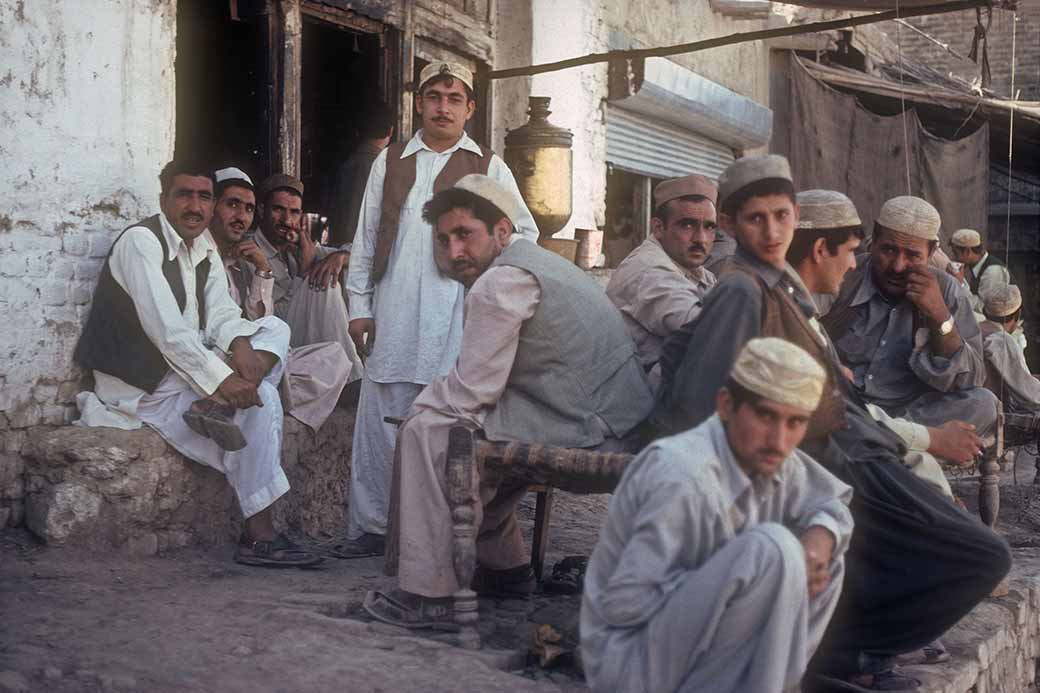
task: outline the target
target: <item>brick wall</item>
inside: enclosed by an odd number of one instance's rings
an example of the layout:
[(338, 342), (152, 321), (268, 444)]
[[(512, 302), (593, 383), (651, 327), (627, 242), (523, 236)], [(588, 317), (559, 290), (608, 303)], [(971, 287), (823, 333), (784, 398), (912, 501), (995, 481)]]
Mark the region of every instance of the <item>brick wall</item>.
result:
[(0, 168), (5, 174), (5, 193), (0, 199), (0, 519), (21, 519), (18, 454), (26, 427), (41, 423), (61, 424), (71, 418), (79, 374), (70, 360), (102, 263), (116, 233), (155, 208), (158, 196), (157, 172), (173, 152), (175, 3), (138, 0), (25, 2), (0, 0), (0, 39), (5, 60), (0, 65)]
[[(1025, 100), (1040, 100), (1040, 3), (1035, 0), (1019, 0), (1018, 20), (1016, 31), (1016, 73), (1015, 77), (1016, 89), (1021, 89), (1021, 98)], [(1013, 13), (995, 10), (988, 35), (988, 47), (990, 66), (993, 78), (991, 88), (1001, 97), (1010, 98)], [(972, 61), (959, 59), (904, 26), (900, 31), (902, 47), (908, 57), (946, 73), (951, 72), (969, 82), (980, 75), (979, 66)], [(907, 21), (942, 42), (948, 43), (953, 50), (965, 57), (970, 51), (976, 19), (975, 11), (970, 11), (914, 18)], [(897, 24), (886, 23), (884, 29), (894, 41), (897, 36)]]

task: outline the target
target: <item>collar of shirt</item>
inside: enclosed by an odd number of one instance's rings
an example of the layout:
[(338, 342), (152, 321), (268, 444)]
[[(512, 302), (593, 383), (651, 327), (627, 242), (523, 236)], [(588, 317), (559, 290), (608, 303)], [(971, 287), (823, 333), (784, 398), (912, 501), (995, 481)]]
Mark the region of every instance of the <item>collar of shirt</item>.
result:
[(674, 270), (695, 284), (707, 288), (713, 284), (714, 275), (710, 274), (703, 265), (692, 269), (688, 269), (680, 265), (671, 258), (664, 249), (659, 240), (651, 234), (647, 239), (654, 247), (658, 252), (664, 262), (675, 269)]
[(858, 289), (850, 305), (857, 306), (869, 301), (875, 296), (880, 296), (880, 293), (873, 281), (871, 267), (871, 262), (869, 258), (864, 262), (862, 273), (863, 272), (862, 280)]
[(981, 269), (984, 265), (988, 257), (988, 250), (979, 260), (976, 264), (971, 267), (970, 270), (972, 274), (976, 279), (980, 277), (979, 273)]
[(216, 265), (220, 260), (219, 252), (207, 229), (194, 240), (190, 248), (177, 233), (163, 212), (159, 212), (161, 229), (167, 245), (167, 261), (174, 261), (177, 257), (181, 247), (183, 247), (186, 255), (193, 266), (197, 266), (204, 259), (210, 256), (211, 265)]
[(770, 288), (774, 288), (782, 282), (787, 292), (801, 308), (808, 319), (817, 315), (818, 309), (800, 276), (789, 264), (785, 263), (785, 267), (781, 269), (763, 262), (750, 253), (738, 246), (735, 255), (744, 264), (763, 280)]
[(733, 453), (726, 435), (725, 427), (716, 413), (708, 421), (711, 442), (720, 464), (720, 483), (723, 489), (727, 506), (731, 508), (736, 505), (739, 499), (747, 493), (748, 489), (753, 487), (757, 497), (766, 498), (783, 482), (784, 465), (769, 479), (761, 478), (751, 479), (742, 469)]
[(406, 158), (421, 150), (436, 154), (450, 154), (459, 149), (464, 149), (479, 155), (483, 155), (480, 147), (464, 131), (461, 137), (456, 143), (446, 150), (442, 152), (434, 152), (422, 139), (423, 130), (421, 128), (406, 145), (401, 155), (402, 159)]
[(269, 242), (262, 230), (257, 229), (253, 237), (259, 248), (262, 250), (269, 261), (281, 257), (281, 253)]

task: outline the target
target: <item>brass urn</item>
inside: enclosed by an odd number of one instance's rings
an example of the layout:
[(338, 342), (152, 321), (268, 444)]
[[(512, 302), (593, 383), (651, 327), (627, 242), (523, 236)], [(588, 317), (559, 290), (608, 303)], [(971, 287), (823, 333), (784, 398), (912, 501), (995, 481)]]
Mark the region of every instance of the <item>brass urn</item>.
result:
[(519, 128), (508, 132), (505, 138), (505, 160), (513, 172), (520, 191), (539, 229), (542, 244), (567, 223), (572, 213), (572, 181), (573, 167), (571, 131), (548, 122), (550, 97), (530, 96), (529, 101), (528, 122)]

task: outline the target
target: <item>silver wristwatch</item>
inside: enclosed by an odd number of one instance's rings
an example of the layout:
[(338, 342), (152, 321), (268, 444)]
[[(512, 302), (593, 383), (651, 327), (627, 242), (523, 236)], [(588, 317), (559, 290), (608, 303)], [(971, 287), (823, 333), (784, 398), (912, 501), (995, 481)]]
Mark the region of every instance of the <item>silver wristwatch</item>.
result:
[(263, 271), (265, 270), (257, 270), (256, 273), (257, 276), (263, 279), (272, 279), (274, 276), (273, 271), (269, 270)]
[(953, 330), (955, 325), (954, 317), (951, 315), (948, 319), (940, 324), (939, 329), (939, 334), (942, 336), (946, 336), (950, 334)]

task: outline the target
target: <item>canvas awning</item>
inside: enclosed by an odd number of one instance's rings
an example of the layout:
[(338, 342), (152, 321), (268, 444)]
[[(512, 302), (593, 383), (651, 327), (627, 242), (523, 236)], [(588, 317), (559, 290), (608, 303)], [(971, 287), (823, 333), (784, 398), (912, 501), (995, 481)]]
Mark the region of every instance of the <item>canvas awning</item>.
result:
[[(860, 11), (864, 12), (903, 9), (908, 9), (939, 4), (943, 3), (933, 0), (884, 0), (784, 0), (784, 4), (789, 4), (807, 7), (836, 10)], [(993, 6), (1003, 9), (1015, 9), (1016, 0), (994, 0)]]

